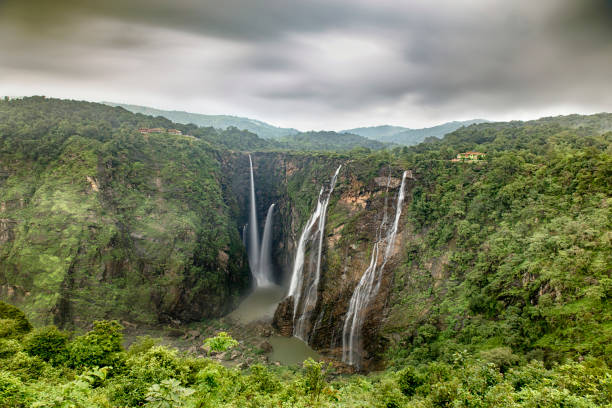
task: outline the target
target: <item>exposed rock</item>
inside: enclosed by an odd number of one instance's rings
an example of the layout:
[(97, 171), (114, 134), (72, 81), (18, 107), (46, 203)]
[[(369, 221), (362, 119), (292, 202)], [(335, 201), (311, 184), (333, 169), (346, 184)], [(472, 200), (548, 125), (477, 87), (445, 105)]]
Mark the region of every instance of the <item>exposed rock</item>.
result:
[(16, 222), (10, 219), (0, 219), (0, 243), (5, 243), (13, 240), (14, 239), (13, 234), (13, 228)]
[(374, 180), (378, 187), (386, 188), (388, 183), (389, 188), (396, 188), (400, 186), (401, 184), (401, 179), (393, 177), (390, 178), (386, 177), (376, 177)]
[(266, 341), (264, 341), (260, 343), (258, 347), (266, 353), (272, 352), (273, 350), (273, 348), (270, 342)]
[(241, 352), (237, 350), (233, 350), (235, 351), (232, 351), (229, 357), (230, 360), (234, 360), (239, 357), (240, 357), (241, 353)]
[(281, 301), (278, 306), (275, 312), (273, 320), (272, 325), (282, 336), (292, 336), (293, 332), (293, 312), (294, 304), (293, 297), (290, 296)]
[(135, 324), (125, 320), (122, 320), (121, 323), (124, 327), (130, 329), (134, 329), (138, 327), (137, 324)]
[(87, 181), (90, 183), (91, 188), (93, 192), (99, 192), (100, 188), (99, 189), (99, 185), (95, 178), (90, 176), (86, 176)]
[(180, 337), (184, 335), (184, 333), (182, 330), (172, 327), (168, 327), (167, 326), (166, 331), (169, 337), (173, 337), (176, 338)]
[(225, 252), (220, 250), (219, 249), (217, 258), (220, 265), (224, 268), (226, 268), (228, 264), (229, 260), (229, 255)]
[(189, 340), (194, 340), (200, 337), (201, 333), (197, 330), (188, 330), (183, 337), (184, 339)]
[(343, 224), (334, 229), (332, 235), (328, 238), (328, 242), (331, 248), (335, 247), (338, 242), (341, 238), (342, 237), (341, 232), (343, 229), (345, 225)]

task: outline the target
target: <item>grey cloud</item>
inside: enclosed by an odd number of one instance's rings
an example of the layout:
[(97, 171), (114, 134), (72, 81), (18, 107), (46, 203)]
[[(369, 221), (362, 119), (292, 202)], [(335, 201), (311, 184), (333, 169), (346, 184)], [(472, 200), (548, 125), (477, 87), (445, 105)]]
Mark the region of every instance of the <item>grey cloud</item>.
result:
[(97, 1), (93, 0), (0, 0), (0, 76), (26, 81), (28, 72), (34, 72), (42, 87), (61, 78), (64, 82), (73, 78), (76, 89), (86, 77), (94, 99), (109, 87), (107, 80), (115, 80), (117, 94), (131, 83), (158, 99), (180, 100), (199, 112), (215, 103), (247, 113), (290, 126), (305, 124), (344, 127), (343, 118), (370, 118), (372, 123), (386, 122), (385, 114), (411, 121), (416, 113), (431, 115), (421, 120), (456, 119), (454, 115), (494, 116), (513, 110), (540, 111), (550, 106), (571, 105), (606, 110), (612, 105), (610, 88), (612, 59), (612, 0), (538, 0), (424, 1), (311, 0), (307, 1), (267, 0), (174, 0)]

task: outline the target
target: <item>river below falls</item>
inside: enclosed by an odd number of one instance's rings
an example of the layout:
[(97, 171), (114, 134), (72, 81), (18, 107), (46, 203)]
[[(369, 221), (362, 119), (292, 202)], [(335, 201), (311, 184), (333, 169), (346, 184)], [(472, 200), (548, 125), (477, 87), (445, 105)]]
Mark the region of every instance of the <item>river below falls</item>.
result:
[[(231, 312), (228, 317), (243, 325), (259, 321), (268, 322), (272, 320), (276, 307), (286, 294), (286, 289), (275, 285), (266, 287), (257, 288), (241, 302), (237, 309)], [(271, 362), (279, 362), (284, 365), (290, 365), (301, 364), (305, 359), (312, 358), (316, 360), (322, 358), (319, 354), (298, 338), (292, 337), (272, 336), (267, 339), (274, 349), (267, 355)]]

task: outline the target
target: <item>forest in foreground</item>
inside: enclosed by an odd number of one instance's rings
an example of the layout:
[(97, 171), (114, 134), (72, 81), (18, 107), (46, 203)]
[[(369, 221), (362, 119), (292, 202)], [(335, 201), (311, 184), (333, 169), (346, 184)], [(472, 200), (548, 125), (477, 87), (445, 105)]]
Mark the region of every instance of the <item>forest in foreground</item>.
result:
[[(199, 128), (96, 104), (36, 98), (0, 101), (0, 300), (0, 397), (0, 406), (15, 407), (494, 407), (595, 407), (612, 405), (612, 244), (612, 114), (545, 118), (538, 121), (476, 124), (412, 147), (392, 147), (373, 151), (363, 145), (350, 150), (320, 147), (324, 150), (274, 145), (246, 131)], [(244, 168), (233, 164), (248, 151), (259, 164), (261, 195), (278, 203), (280, 218), (295, 231), (278, 230), (278, 242), (288, 249), (291, 236), (305, 224), (320, 188), (340, 162), (345, 167), (330, 204), (320, 301), (316, 307), (326, 334), (335, 332), (356, 280), (343, 273), (347, 253), (360, 266), (372, 247), (372, 228), (384, 197), (375, 180), (408, 169), (416, 175), (405, 202), (400, 253), (387, 273), (380, 316), (369, 316), (367, 354), (373, 362), (371, 372), (347, 374), (329, 359), (304, 362), (300, 367), (258, 363), (239, 367), (209, 357), (241, 346), (221, 331), (200, 342), (204, 348), (196, 354), (172, 348), (149, 336), (127, 344), (123, 336), (125, 321), (162, 327), (219, 318), (234, 308), (251, 283), (244, 248), (240, 239), (245, 204), (233, 194), (243, 189)], [(473, 150), (487, 154), (477, 162), (452, 162), (458, 153)], [(139, 133), (142, 126), (181, 130), (183, 135)], [(315, 338), (310, 345), (324, 350), (323, 340)], [(291, 257), (282, 251), (275, 254), (281, 259)], [(265, 178), (280, 182), (266, 186)]]

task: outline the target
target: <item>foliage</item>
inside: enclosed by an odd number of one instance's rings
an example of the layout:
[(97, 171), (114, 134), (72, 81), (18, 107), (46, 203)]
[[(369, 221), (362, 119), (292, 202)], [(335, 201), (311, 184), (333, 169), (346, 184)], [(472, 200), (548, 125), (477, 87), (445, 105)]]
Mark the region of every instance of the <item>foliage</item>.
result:
[(282, 137), (278, 139), (278, 143), (281, 147), (292, 150), (321, 151), (349, 151), (356, 148), (366, 149), (367, 151), (383, 149), (391, 145), (366, 138), (362, 136), (347, 133), (327, 132), (322, 131), (320, 132), (311, 131)]
[(203, 345), (212, 351), (219, 352), (223, 352), (235, 347), (238, 345), (238, 341), (234, 339), (226, 332), (221, 331), (214, 337), (208, 338), (203, 341)]
[(53, 363), (59, 363), (65, 361), (67, 350), (68, 335), (60, 331), (54, 326), (48, 326), (46, 327), (36, 329), (26, 335), (23, 341), (23, 348), (25, 352), (32, 356), (39, 356), (42, 360)]
[[(32, 330), (24, 312), (0, 302), (0, 406), (77, 407), (142, 406), (251, 407), (306, 406), (441, 407), (587, 407), (612, 405), (612, 281), (611, 277), (612, 179), (611, 114), (543, 119), (539, 121), (477, 124), (419, 146), (372, 151), (365, 147), (342, 153), (265, 153), (301, 165), (274, 193), (286, 201), (285, 213), (295, 213), (295, 225), (302, 225), (312, 208), (321, 184), (340, 163), (344, 165), (337, 197), (372, 193), (373, 180), (388, 170), (411, 169), (417, 180), (411, 181), (401, 226), (403, 240), (393, 264), (388, 309), (379, 338), (368, 339), (381, 346), (390, 369), (369, 375), (335, 376), (322, 363), (307, 361), (302, 369), (286, 370), (255, 365), (244, 371), (201, 358), (190, 358), (145, 338), (124, 352), (120, 326), (116, 321), (96, 322), (91, 331), (73, 338), (53, 327)], [(37, 324), (54, 322), (60, 327), (108, 316), (155, 323), (175, 318), (187, 321), (222, 313), (248, 282), (248, 271), (234, 216), (237, 203), (226, 188), (230, 177), (221, 171), (222, 162), (233, 155), (227, 149), (276, 149), (280, 146), (243, 131), (202, 129), (95, 104), (39, 98), (0, 101), (0, 200), (3, 210), (3, 235), (10, 239), (0, 247), (0, 284)], [(333, 197), (327, 222), (342, 233), (336, 247), (326, 248), (324, 284), (342, 289), (344, 247), (369, 244), (372, 236), (357, 221), (371, 222), (381, 193), (355, 212)], [(480, 163), (456, 163), (449, 160), (467, 149), (488, 153)], [(137, 127), (177, 128), (194, 137), (163, 134), (141, 135)], [(220, 335), (207, 341), (211, 349), (225, 350), (234, 345), (232, 337)], [(310, 136), (325, 149), (336, 149), (327, 134)], [(342, 299), (331, 293), (325, 299)]]
[(185, 398), (194, 393), (194, 390), (187, 388), (181, 387), (179, 381), (175, 379), (162, 380), (161, 384), (153, 384), (148, 390), (146, 396), (147, 403), (145, 405), (146, 407), (155, 408), (174, 408), (183, 407)]
[(116, 321), (95, 321), (93, 329), (84, 335), (76, 337), (69, 345), (69, 364), (74, 367), (83, 366), (89, 367), (100, 366), (110, 366), (117, 364), (117, 360), (121, 358), (118, 353), (123, 350), (121, 345), (123, 337), (122, 331), (123, 327)]
[(32, 327), (30, 323), (23, 312), (14, 306), (4, 302), (0, 301), (0, 338), (11, 338), (18, 337), (30, 331)]
[[(391, 312), (383, 335), (400, 339), (387, 352), (387, 357), (398, 362), (418, 363), (441, 359), (449, 362), (457, 349), (479, 353), (504, 371), (517, 364), (520, 356), (542, 359), (548, 364), (587, 355), (607, 357), (612, 337), (612, 312), (608, 286), (612, 256), (609, 232), (612, 226), (612, 149), (612, 134), (602, 132), (609, 128), (610, 115), (603, 114), (584, 117), (549, 118), (526, 123), (518, 122), (475, 125), (457, 130), (441, 140), (393, 152), (405, 167), (411, 169), (417, 178), (406, 213), (406, 227), (414, 238), (407, 243), (400, 266), (396, 269)], [(455, 163), (448, 160), (466, 149), (487, 152), (486, 160), (481, 163)]]
[(11, 407), (19, 407), (24, 406), (27, 394), (21, 381), (9, 372), (0, 369), (0, 406)]
[[(406, 365), (398, 371), (388, 370), (369, 375), (336, 376), (325, 363), (306, 360), (302, 369), (288, 370), (272, 366), (253, 365), (247, 370), (225, 367), (207, 358), (191, 358), (162, 346), (151, 346), (151, 339), (145, 339), (136, 345), (118, 367), (90, 367), (91, 359), (81, 359), (82, 355), (98, 355), (101, 347), (111, 353), (122, 353), (119, 325), (115, 322), (97, 322), (91, 331), (68, 342), (66, 361), (57, 361), (55, 369), (37, 356), (33, 357), (21, 351), (4, 359), (0, 375), (0, 406), (49, 408), (53, 407), (108, 408), (113, 406), (182, 407), (352, 407), (360, 406), (388, 408), (415, 407), (497, 407), (501, 406), (524, 407), (592, 407), (612, 404), (612, 372), (603, 359), (588, 358), (580, 362), (570, 361), (547, 368), (539, 361), (518, 362), (508, 349), (500, 348), (476, 356), (464, 351), (455, 354), (452, 362), (432, 362), (416, 366)], [(34, 330), (29, 345), (35, 337), (44, 346), (43, 340), (65, 335), (55, 329), (46, 327)], [(7, 345), (22, 347), (25, 339), (5, 341)], [(71, 346), (75, 341), (81, 346), (77, 349)]]
[(305, 369), (303, 384), (306, 394), (309, 395), (312, 401), (318, 402), (327, 384), (325, 378), (326, 373), (323, 362), (317, 362), (310, 358), (304, 362), (304, 371)]
[[(209, 131), (172, 123), (166, 119), (149, 117), (99, 104), (33, 97), (0, 101), (0, 205), (2, 209), (2, 235), (8, 238), (0, 247), (0, 285), (11, 293), (10, 301), (24, 310), (32, 321), (38, 324), (71, 327), (78, 318), (87, 321), (103, 318), (120, 318), (132, 322), (154, 323), (176, 319), (183, 321), (221, 315), (248, 284), (249, 274), (235, 221), (230, 218), (229, 208), (235, 199), (223, 195), (222, 186), (224, 180), (217, 154), (222, 147), (213, 148), (214, 140), (206, 137)], [(177, 128), (195, 137), (158, 133), (145, 135), (138, 132), (139, 127)], [(2, 331), (9, 328), (9, 322), (2, 322)], [(229, 255), (226, 263), (219, 261)]]

